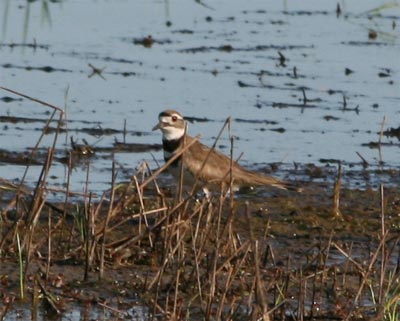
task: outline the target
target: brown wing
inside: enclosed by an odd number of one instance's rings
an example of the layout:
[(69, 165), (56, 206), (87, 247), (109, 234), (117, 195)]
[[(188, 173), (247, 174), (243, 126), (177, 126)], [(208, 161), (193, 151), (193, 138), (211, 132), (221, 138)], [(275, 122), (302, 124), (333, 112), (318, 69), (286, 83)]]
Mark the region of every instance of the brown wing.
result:
[[(201, 180), (210, 183), (219, 183), (226, 180), (227, 169), (229, 169), (230, 165), (230, 159), (223, 154), (215, 150), (213, 150), (209, 156), (210, 148), (201, 143), (197, 141), (184, 153), (183, 157), (183, 161), (186, 168), (197, 176)], [(186, 143), (190, 142), (194, 139), (188, 135), (186, 138)]]
[[(183, 160), (185, 167), (202, 181), (212, 184), (219, 184), (223, 182), (229, 185), (230, 179), (230, 173), (231, 161), (229, 157), (215, 150), (213, 150), (209, 156), (210, 148), (197, 141), (184, 153)], [(284, 189), (297, 189), (286, 182), (283, 182), (273, 177), (264, 175), (254, 172), (245, 169), (235, 162), (233, 162), (232, 169), (233, 181), (235, 185), (245, 186), (264, 185), (269, 185)], [(186, 135), (186, 143), (189, 143), (194, 139), (191, 137)]]

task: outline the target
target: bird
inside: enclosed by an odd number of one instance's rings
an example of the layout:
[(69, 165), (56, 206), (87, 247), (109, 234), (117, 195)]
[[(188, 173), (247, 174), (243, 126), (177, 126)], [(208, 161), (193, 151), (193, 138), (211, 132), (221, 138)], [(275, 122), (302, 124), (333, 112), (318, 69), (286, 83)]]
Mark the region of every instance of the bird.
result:
[(230, 188), (232, 181), (232, 185), (234, 192), (244, 187), (267, 186), (272, 186), (281, 189), (299, 191), (301, 190), (290, 183), (283, 181), (271, 176), (264, 175), (260, 173), (246, 169), (224, 154), (203, 144), (198, 140), (192, 137), (187, 134), (187, 122), (181, 113), (175, 110), (168, 109), (159, 113), (159, 122), (153, 127), (153, 131), (157, 130), (161, 130), (162, 134), (162, 142), (165, 162), (167, 162), (178, 153), (182, 153), (170, 165), (168, 170), (175, 178), (179, 179), (181, 174), (181, 165), (183, 165), (183, 181), (184, 185), (189, 186), (197, 181), (199, 181), (208, 187)]

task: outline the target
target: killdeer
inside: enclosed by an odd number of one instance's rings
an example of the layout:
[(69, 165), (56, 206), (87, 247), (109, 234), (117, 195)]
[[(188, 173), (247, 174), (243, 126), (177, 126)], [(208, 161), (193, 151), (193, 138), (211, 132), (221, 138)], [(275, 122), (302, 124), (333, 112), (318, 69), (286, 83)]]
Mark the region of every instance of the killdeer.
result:
[(188, 185), (193, 183), (198, 179), (208, 187), (214, 185), (218, 185), (226, 188), (230, 186), (231, 174), (234, 189), (236, 190), (242, 187), (249, 187), (267, 185), (289, 190), (300, 190), (294, 186), (278, 179), (245, 169), (236, 162), (231, 162), (230, 158), (223, 154), (206, 146), (198, 141), (193, 142), (194, 138), (186, 134), (187, 124), (182, 115), (178, 112), (174, 110), (164, 110), (159, 115), (159, 122), (154, 126), (153, 131), (160, 129), (163, 135), (162, 139), (164, 154), (164, 158), (166, 162), (172, 158), (176, 153), (180, 153), (185, 146), (189, 146), (184, 151), (178, 158), (171, 163), (169, 170), (175, 177), (180, 178), (181, 161), (183, 162), (184, 184)]

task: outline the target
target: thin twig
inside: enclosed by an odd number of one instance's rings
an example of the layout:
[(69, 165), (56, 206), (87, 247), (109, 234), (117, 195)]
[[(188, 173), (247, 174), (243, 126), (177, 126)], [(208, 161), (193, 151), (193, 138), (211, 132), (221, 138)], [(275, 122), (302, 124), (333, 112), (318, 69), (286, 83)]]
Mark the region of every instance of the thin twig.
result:
[(379, 161), (380, 165), (383, 165), (384, 161), (383, 163), (382, 151), (381, 146), (384, 128), (386, 120), (386, 116), (384, 116), (382, 121), (379, 136), (378, 143)]

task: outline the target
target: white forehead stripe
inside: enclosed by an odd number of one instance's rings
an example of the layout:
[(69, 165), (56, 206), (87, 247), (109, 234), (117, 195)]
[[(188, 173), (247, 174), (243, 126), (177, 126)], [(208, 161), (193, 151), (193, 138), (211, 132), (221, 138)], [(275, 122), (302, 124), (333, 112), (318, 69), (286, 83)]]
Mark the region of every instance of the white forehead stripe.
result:
[(164, 116), (160, 117), (160, 122), (166, 123), (170, 120), (170, 116)]

